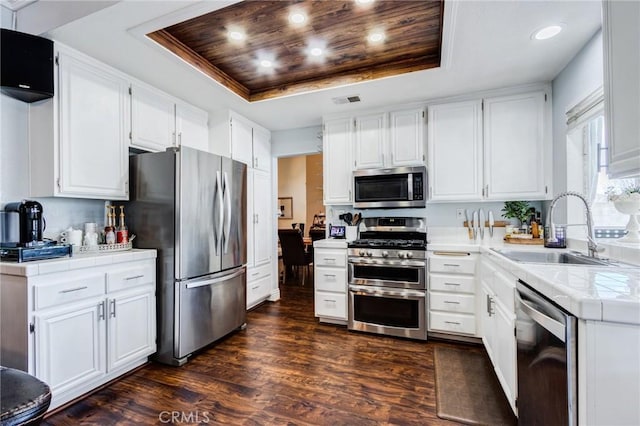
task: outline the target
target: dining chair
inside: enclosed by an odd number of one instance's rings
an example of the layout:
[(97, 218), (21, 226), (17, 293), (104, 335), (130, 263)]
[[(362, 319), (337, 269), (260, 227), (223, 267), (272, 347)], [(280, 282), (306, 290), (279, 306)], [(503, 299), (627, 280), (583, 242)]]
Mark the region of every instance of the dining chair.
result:
[(291, 269), (295, 274), (299, 273), (300, 268), (304, 267), (304, 273), (302, 277), (302, 285), (306, 284), (305, 283), (306, 276), (309, 272), (309, 267), (313, 260), (312, 254), (306, 251), (302, 235), (297, 229), (279, 229), (278, 232), (282, 254), (282, 258), (285, 271), (285, 282), (286, 280), (287, 274)]

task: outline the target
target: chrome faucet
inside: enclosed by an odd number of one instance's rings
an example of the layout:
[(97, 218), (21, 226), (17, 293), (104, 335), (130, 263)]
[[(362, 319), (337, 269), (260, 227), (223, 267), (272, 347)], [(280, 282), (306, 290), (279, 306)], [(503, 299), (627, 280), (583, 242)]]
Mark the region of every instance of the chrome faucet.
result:
[(574, 196), (580, 199), (585, 205), (587, 225), (587, 244), (589, 257), (596, 258), (598, 257), (597, 253), (603, 251), (603, 250), (599, 248), (595, 240), (595, 236), (593, 226), (593, 221), (591, 209), (585, 196), (577, 192), (572, 191), (568, 191), (559, 194), (552, 200), (548, 210), (546, 221), (549, 229), (549, 235), (546, 237), (552, 241), (555, 237), (555, 225), (553, 221), (553, 213), (555, 205), (560, 198), (570, 196)]

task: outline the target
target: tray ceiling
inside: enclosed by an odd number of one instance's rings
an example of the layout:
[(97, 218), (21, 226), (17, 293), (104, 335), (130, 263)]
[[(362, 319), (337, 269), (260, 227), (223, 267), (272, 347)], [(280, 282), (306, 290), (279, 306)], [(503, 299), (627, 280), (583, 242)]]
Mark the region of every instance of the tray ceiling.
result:
[[(444, 0), (347, 0), (279, 1), (247, 0), (207, 14), (149, 33), (150, 38), (249, 102), (257, 101), (381, 78), (440, 66)], [(300, 13), (304, 20), (300, 23), (291, 23), (291, 13)], [(376, 31), (382, 40), (372, 41), (368, 37)]]

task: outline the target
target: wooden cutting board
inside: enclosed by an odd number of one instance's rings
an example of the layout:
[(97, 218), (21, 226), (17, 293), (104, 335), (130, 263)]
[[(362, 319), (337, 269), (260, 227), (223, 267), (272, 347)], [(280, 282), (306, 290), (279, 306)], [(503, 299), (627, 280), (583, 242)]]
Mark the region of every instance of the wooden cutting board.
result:
[(511, 244), (530, 245), (543, 245), (544, 243), (544, 239), (540, 238), (525, 239), (521, 238), (513, 238), (505, 237), (504, 240), (507, 243)]

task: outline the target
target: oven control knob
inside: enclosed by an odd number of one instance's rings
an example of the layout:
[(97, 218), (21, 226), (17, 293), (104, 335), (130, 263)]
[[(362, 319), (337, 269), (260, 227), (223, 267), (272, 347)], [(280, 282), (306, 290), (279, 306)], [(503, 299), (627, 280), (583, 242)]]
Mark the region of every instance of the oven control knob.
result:
[(413, 253), (411, 252), (407, 252), (406, 254), (406, 258), (410, 259), (413, 258)]
[(382, 254), (381, 252), (382, 257), (386, 258), (389, 257), (389, 252), (387, 251), (382, 251)]
[(398, 256), (399, 258), (403, 258), (407, 257), (406, 254), (407, 253), (402, 252), (398, 252)]
[(362, 248), (359, 252), (359, 257), (360, 255), (362, 257), (366, 255), (366, 251), (363, 249)]
[(373, 254), (371, 250), (367, 250), (366, 254), (368, 257), (372, 257)]

